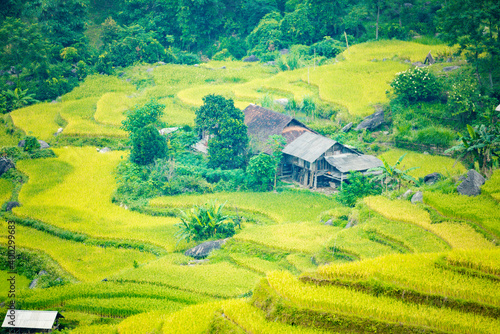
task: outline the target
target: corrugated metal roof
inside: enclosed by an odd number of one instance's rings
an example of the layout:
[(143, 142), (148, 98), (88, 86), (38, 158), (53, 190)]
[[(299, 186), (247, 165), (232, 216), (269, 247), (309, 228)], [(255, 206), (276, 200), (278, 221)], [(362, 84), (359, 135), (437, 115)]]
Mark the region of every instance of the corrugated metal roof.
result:
[[(10, 310), (8, 310), (2, 326), (2, 327), (7, 328), (21, 328), (44, 329), (51, 329), (58, 315), (59, 311), (42, 311), (20, 310), (14, 310), (14, 320), (10, 316)], [(14, 321), (14, 326), (8, 323)]]
[(308, 132), (305, 132), (300, 136), (289, 144), (283, 149), (283, 153), (302, 159), (311, 163), (315, 161), (330, 148), (338, 142), (320, 135)]
[(350, 171), (359, 171), (366, 170), (371, 168), (378, 167), (383, 165), (382, 161), (374, 156), (368, 155), (345, 154), (336, 155), (327, 157), (325, 159), (328, 163), (343, 173), (346, 173)]

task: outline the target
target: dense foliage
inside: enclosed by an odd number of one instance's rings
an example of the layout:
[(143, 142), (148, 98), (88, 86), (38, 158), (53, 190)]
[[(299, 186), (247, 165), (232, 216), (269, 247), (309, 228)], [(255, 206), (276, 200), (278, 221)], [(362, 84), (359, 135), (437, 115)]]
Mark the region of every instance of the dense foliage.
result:
[(223, 211), (225, 203), (221, 204), (215, 201), (211, 201), (206, 204), (201, 206), (195, 205), (192, 209), (185, 211), (180, 210), (180, 214), (179, 216), (182, 222), (177, 225), (179, 229), (177, 236), (178, 240), (195, 241), (202, 241), (212, 237), (221, 238), (225, 238), (233, 236), (236, 233), (235, 228), (240, 227), (238, 219), (227, 215)]
[(132, 148), (130, 158), (131, 161), (139, 165), (148, 165), (159, 159), (166, 157), (168, 149), (166, 139), (158, 132), (157, 125), (164, 125), (160, 120), (165, 106), (156, 102), (155, 100), (151, 100), (142, 107), (137, 106), (132, 110), (127, 112), (127, 118), (122, 123), (122, 129), (128, 131)]
[(438, 98), (441, 90), (437, 78), (427, 70), (417, 67), (413, 68), (397, 74), (396, 78), (391, 82), (391, 86), (394, 90), (395, 95), (399, 98), (411, 103), (434, 100)]
[(247, 127), (244, 123), (244, 116), (243, 112), (235, 107), (233, 100), (225, 98), (219, 95), (208, 95), (203, 98), (204, 103), (196, 112), (195, 124), (200, 134), (208, 139), (208, 152), (209, 166), (213, 168), (232, 169), (243, 167), (246, 161), (246, 157), (248, 142)]

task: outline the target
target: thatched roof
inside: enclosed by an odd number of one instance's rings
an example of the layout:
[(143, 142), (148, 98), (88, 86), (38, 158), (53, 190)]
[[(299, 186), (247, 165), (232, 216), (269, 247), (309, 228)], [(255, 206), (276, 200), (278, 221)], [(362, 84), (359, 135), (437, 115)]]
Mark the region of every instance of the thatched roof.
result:
[(341, 172), (346, 173), (350, 171), (363, 171), (367, 170), (371, 168), (378, 167), (383, 165), (382, 161), (374, 156), (368, 155), (345, 154), (336, 155), (327, 157), (325, 159), (328, 163)]
[(20, 310), (14, 310), (14, 315), (15, 319), (14, 322), (14, 326), (8, 323), (12, 321), (9, 315), (10, 315), (10, 311), (8, 311), (2, 326), (4, 328), (14, 328), (37, 329), (52, 329), (53, 325), (57, 318), (64, 317), (57, 311), (42, 311)]
[(304, 132), (302, 135), (289, 144), (283, 149), (283, 153), (299, 158), (312, 163), (318, 159), (323, 154), (338, 142), (323, 136), (313, 133), (308, 132)]
[(245, 123), (247, 126), (251, 145), (258, 151), (269, 153), (270, 148), (267, 142), (270, 136), (275, 135), (280, 135), (284, 136), (288, 144), (305, 132), (313, 132), (302, 123), (291, 116), (279, 113), (251, 103), (248, 107), (243, 110), (245, 117)]

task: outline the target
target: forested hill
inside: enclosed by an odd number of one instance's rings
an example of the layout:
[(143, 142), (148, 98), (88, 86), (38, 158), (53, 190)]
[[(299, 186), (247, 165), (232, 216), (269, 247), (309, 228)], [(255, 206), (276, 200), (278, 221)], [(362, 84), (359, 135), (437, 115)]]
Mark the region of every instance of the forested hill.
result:
[[(463, 0), (444, 1), (439, 0), (241, 0), (3, 0), (0, 5), (0, 62), (2, 71), (0, 77), (0, 110), (6, 112), (35, 101), (53, 99), (69, 91), (88, 74), (94, 72), (112, 74), (117, 67), (125, 67), (138, 62), (154, 63), (160, 61), (168, 63), (192, 64), (209, 59), (241, 58), (255, 54), (261, 61), (274, 61), (279, 55), (279, 50), (290, 49), (295, 45), (315, 46), (307, 50), (315, 55), (331, 58), (341, 52), (347, 43), (352, 44), (383, 38), (409, 40), (424, 36), (434, 37), (439, 33), (443, 40), (437, 42), (460, 43), (461, 49), (470, 51), (470, 56), (478, 61), (479, 55), (485, 55), (478, 72), (485, 72), (485, 80), (493, 89), (497, 57), (498, 39), (499, 6), (496, 0), (467, 1)], [(432, 38), (427, 38), (428, 42), (435, 42)], [(463, 25), (464, 20), (471, 24)]]

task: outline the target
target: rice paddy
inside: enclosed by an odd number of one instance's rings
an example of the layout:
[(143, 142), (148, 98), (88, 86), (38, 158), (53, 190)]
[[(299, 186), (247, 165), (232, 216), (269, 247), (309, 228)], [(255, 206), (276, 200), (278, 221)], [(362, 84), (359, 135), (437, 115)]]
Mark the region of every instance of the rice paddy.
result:
[[(167, 126), (194, 125), (195, 110), (209, 92), (233, 98), (240, 109), (265, 97), (294, 99), (298, 103), (306, 96), (346, 107), (351, 115), (358, 118), (373, 112), (375, 105), (387, 102), (386, 89), (396, 73), (409, 67), (402, 60), (421, 61), (431, 48), (433, 52), (446, 50), (445, 46), (428, 46), (408, 42), (386, 41), (353, 46), (329, 65), (279, 73), (272, 67), (240, 62), (212, 62), (198, 66), (174, 65), (139, 65), (124, 69), (120, 76), (90, 75), (81, 86), (52, 103), (41, 103), (11, 112), (13, 123), (25, 133), (54, 144), (55, 158), (20, 160), (15, 167), (28, 177), (18, 196), (21, 206), (13, 209), (14, 215), (39, 221), (67, 232), (83, 234), (99, 244), (69, 239), (16, 224), (16, 244), (21, 249), (30, 249), (56, 262), (62, 271), (77, 282), (45, 289), (25, 289), (30, 280), (18, 275), (19, 305), (27, 309), (57, 309), (79, 326), (69, 333), (193, 333), (216, 332), (239, 333), (294, 333), (355, 332), (369, 329), (375, 332), (395, 332), (428, 331), (462, 333), (498, 333), (500, 301), (498, 285), (499, 256), (495, 241), (500, 235), (498, 214), (499, 172), (484, 185), (482, 195), (472, 198), (437, 192), (424, 192), (424, 202), (442, 215), (442, 222), (436, 223), (424, 206), (380, 196), (367, 198), (354, 209), (343, 207), (330, 196), (294, 189), (268, 193), (228, 192), (157, 197), (148, 202), (152, 209), (184, 209), (216, 199), (245, 218), (241, 228), (227, 245), (204, 261), (195, 261), (181, 253), (196, 243), (176, 242), (178, 218), (144, 215), (112, 201), (116, 187), (115, 167), (129, 155), (125, 150), (99, 153), (95, 147), (57, 147), (56, 130), (64, 128), (61, 136), (80, 138), (126, 138), (127, 134), (120, 128), (126, 110), (154, 98), (165, 105), (163, 120)], [(421, 167), (410, 173), (417, 179), (434, 172), (452, 176), (465, 173), (465, 168), (450, 158), (394, 149), (381, 154), (391, 165), (406, 152), (402, 168)], [(4, 203), (12, 198), (13, 183), (0, 177), (0, 202)], [(7, 223), (0, 221), (0, 244), (6, 244)], [(0, 135), (1, 145), (15, 145), (18, 138)], [(163, 250), (160, 254), (147, 251), (149, 245)], [(139, 245), (135, 248), (119, 248), (121, 243)], [(328, 218), (335, 220), (335, 226), (324, 225)]]

